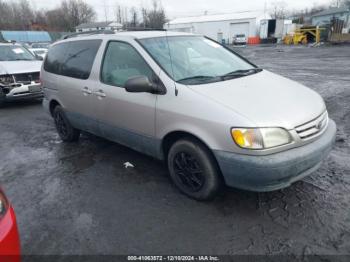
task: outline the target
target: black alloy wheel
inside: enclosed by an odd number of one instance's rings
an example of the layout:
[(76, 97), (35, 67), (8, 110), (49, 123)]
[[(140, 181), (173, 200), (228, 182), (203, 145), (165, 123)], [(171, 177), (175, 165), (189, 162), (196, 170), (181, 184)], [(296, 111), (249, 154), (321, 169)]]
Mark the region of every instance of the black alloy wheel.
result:
[(219, 167), (211, 151), (201, 142), (194, 138), (190, 137), (188, 138), (183, 138), (175, 142), (171, 147), (168, 153), (167, 159), (170, 176), (172, 180), (179, 190), (191, 198), (201, 201), (212, 200), (220, 191), (224, 183), (222, 177)]
[(183, 185), (185, 187), (192, 192), (197, 192), (204, 186), (205, 180), (203, 175), (203, 171), (199, 164), (197, 159), (193, 156), (188, 153), (184, 152), (180, 152), (175, 155), (174, 160), (174, 170), (179, 180)]
[(77, 129), (72, 126), (66, 116), (61, 106), (56, 106), (54, 110), (54, 114), (53, 115), (56, 128), (59, 135), (61, 139), (65, 142), (73, 142), (78, 140), (80, 135), (80, 130)]

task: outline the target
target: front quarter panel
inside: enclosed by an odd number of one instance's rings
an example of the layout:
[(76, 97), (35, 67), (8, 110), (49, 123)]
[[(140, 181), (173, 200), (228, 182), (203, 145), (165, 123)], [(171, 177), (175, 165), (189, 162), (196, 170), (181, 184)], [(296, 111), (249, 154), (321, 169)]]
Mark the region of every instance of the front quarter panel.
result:
[(206, 144), (212, 150), (219, 150), (234, 152), (238, 151), (239, 149), (231, 138), (230, 132), (231, 126), (255, 126), (255, 124), (244, 117), (225, 107), (195, 92), (185, 85), (175, 84), (178, 91), (176, 96), (175, 85), (168, 85), (172, 82), (167, 82), (168, 93), (163, 96), (158, 96), (157, 105), (157, 119), (156, 124), (157, 138), (162, 140), (166, 135), (176, 131), (186, 132), (195, 136)]

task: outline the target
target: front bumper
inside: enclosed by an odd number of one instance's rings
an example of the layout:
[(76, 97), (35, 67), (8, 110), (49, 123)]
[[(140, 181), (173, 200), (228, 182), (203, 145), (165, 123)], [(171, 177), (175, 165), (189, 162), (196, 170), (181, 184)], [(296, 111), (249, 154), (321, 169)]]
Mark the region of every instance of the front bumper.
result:
[(247, 41), (245, 40), (236, 40), (232, 43), (235, 45), (246, 45), (247, 43)]
[(266, 192), (281, 189), (289, 186), (293, 183), (311, 174), (317, 170), (322, 162), (328, 155), (331, 150), (335, 140), (336, 132), (336, 124), (331, 119), (327, 128), (324, 134), (315, 141), (302, 147), (295, 148), (282, 152), (270, 155), (262, 156), (255, 156), (241, 155), (228, 152), (218, 151), (214, 151), (226, 183), (229, 186), (246, 190), (261, 192)]
[[(42, 98), (43, 96), (43, 92), (41, 87), (40, 84), (34, 82), (28, 85), (22, 85), (19, 87), (12, 88), (4, 97), (5, 101), (15, 101), (29, 99), (33, 99)], [(33, 90), (30, 89), (34, 86)]]
[(19, 261), (20, 249), (20, 243), (15, 214), (13, 209), (10, 205), (10, 207), (4, 217), (1, 219), (0, 224), (0, 256), (18, 256), (13, 258), (12, 262), (13, 261)]

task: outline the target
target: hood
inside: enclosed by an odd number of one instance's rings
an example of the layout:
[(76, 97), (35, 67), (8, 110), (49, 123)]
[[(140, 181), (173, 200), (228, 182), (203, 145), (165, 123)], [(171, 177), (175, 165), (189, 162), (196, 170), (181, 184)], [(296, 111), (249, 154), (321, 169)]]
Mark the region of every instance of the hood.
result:
[(292, 129), (316, 118), (322, 114), (326, 109), (325, 104), (321, 96), (312, 90), (298, 83), (265, 70), (256, 74), (226, 81), (213, 83), (202, 85), (188, 86), (193, 90), (223, 105), (244, 116), (255, 123), (257, 127), (282, 127), (288, 129)]
[(40, 72), (42, 63), (42, 61), (34, 60), (36, 61), (0, 61), (0, 75), (9, 74), (18, 74), (25, 73)]

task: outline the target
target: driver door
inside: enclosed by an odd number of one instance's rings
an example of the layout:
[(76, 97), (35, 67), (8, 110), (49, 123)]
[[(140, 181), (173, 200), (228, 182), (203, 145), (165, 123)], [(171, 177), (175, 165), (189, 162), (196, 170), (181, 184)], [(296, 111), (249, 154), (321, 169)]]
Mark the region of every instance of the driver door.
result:
[(150, 80), (155, 75), (153, 71), (134, 47), (129, 43), (118, 41), (109, 41), (106, 46), (105, 55), (101, 65), (101, 79), (95, 94), (98, 94), (98, 99), (101, 105), (101, 109), (99, 118), (100, 122), (100, 130), (103, 136), (109, 139), (132, 148), (138, 151), (151, 155), (153, 155), (156, 148), (155, 143), (155, 112), (157, 95), (149, 93), (130, 93), (125, 90), (124, 85), (129, 78), (137, 76), (147, 76)]

